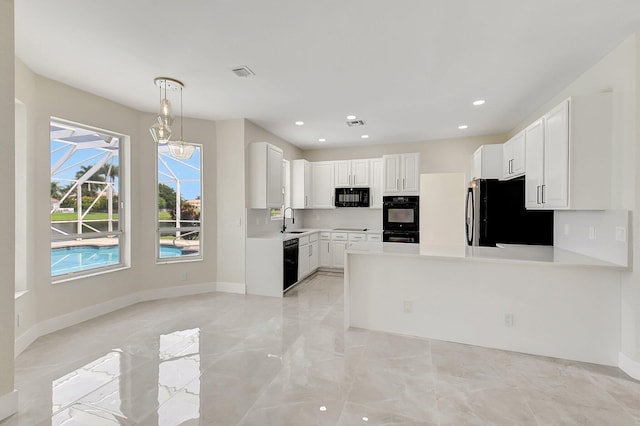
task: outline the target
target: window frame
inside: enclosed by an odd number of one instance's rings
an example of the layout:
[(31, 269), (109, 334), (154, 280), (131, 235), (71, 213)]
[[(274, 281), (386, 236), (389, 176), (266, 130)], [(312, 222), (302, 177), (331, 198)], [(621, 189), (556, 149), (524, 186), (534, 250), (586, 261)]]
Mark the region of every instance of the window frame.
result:
[[(184, 142), (187, 144), (195, 146), (200, 156), (200, 215), (199, 219), (200, 227), (162, 228), (159, 225), (159, 188), (160, 180), (158, 164), (160, 155), (160, 146), (156, 145), (155, 176), (154, 218), (156, 227), (155, 234), (155, 254), (156, 264), (170, 264), (190, 262), (200, 262), (204, 260), (204, 239), (205, 195), (205, 188), (204, 170), (203, 166), (204, 162), (204, 145), (200, 143)], [(170, 230), (184, 229), (188, 231), (193, 230), (198, 230), (199, 238), (199, 251), (198, 255), (179, 256), (171, 257), (160, 257), (160, 251), (161, 229)]]
[[(48, 121), (49, 129), (49, 163), (51, 163), (51, 136), (50, 125), (57, 125), (82, 129), (118, 139), (118, 230), (87, 234), (69, 234), (56, 238), (55, 234), (49, 237), (50, 243), (49, 254), (50, 258), (53, 249), (51, 245), (54, 241), (77, 237), (78, 239), (87, 240), (102, 238), (113, 235), (118, 237), (119, 263), (56, 275), (52, 275), (50, 267), (49, 272), (51, 284), (56, 284), (122, 270), (130, 268), (131, 263), (130, 256), (130, 239), (126, 237), (131, 234), (129, 229), (130, 218), (128, 206), (130, 204), (129, 191), (130, 184), (128, 175), (129, 165), (129, 155), (130, 137), (124, 134), (77, 122), (57, 117), (51, 116)], [(49, 221), (50, 227), (52, 223), (50, 217)]]

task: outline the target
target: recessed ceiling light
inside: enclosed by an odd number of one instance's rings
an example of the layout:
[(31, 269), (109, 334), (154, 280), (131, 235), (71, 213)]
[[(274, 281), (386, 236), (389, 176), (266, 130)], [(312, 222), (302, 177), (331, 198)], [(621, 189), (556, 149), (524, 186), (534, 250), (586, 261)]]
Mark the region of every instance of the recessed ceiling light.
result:
[(355, 115), (349, 115), (345, 117), (349, 120), (353, 120), (357, 118)]
[(474, 101), (473, 104), (475, 106), (479, 106), (485, 104), (485, 100), (481, 99)]
[(465, 125), (460, 125), (459, 124), (458, 129), (463, 130), (468, 128), (468, 125), (464, 124)]
[(294, 123), (298, 126), (300, 126), (304, 125), (304, 122), (303, 121), (297, 121)]
[(368, 139), (369, 137), (369, 135), (365, 134), (361, 135), (361, 138), (364, 139)]
[(318, 141), (320, 142), (324, 142), (327, 140), (324, 138), (319, 138)]

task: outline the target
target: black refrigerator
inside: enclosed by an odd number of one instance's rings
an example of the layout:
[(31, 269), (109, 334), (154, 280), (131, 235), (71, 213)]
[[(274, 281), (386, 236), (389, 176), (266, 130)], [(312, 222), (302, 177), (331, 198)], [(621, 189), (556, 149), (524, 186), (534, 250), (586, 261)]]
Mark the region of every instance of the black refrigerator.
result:
[(512, 244), (553, 245), (553, 211), (525, 210), (525, 183), (524, 176), (507, 181), (502, 181), (490, 179), (480, 179), (472, 181), (467, 193), (466, 212), (466, 228), (467, 244), (471, 246), (488, 246), (492, 247), (499, 243)]

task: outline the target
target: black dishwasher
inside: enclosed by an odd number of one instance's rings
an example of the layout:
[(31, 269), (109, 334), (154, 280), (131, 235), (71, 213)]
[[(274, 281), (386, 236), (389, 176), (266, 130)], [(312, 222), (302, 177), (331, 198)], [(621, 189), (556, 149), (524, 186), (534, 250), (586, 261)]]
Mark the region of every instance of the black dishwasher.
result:
[(298, 238), (293, 238), (283, 242), (283, 291), (286, 290), (298, 281), (298, 266), (299, 244)]

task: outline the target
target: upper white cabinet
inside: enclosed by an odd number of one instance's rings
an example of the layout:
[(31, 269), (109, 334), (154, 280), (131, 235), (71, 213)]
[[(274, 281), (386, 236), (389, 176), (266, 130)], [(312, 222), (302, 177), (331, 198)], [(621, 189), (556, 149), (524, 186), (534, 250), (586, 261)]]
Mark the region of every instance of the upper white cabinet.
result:
[(334, 198), (334, 162), (330, 161), (325, 161), (321, 162), (315, 162), (311, 163), (311, 171), (312, 191), (311, 204), (310, 208), (320, 209), (325, 208), (335, 208), (333, 200)]
[(525, 132), (522, 131), (506, 142), (502, 146), (502, 179), (507, 180), (516, 177), (521, 176), (525, 174)]
[(361, 160), (343, 160), (334, 162), (335, 180), (335, 187), (370, 187), (369, 166), (370, 160), (366, 159)]
[(310, 208), (312, 199), (312, 178), (311, 165), (306, 159), (292, 160), (291, 181), (291, 207), (295, 209), (301, 209)]
[(370, 159), (370, 180), (371, 184), (370, 189), (370, 208), (383, 208), (383, 186), (384, 168), (384, 164), (382, 159)]
[(420, 153), (412, 153), (410, 154), (403, 154), (387, 155), (383, 156), (384, 177), (383, 180), (383, 191), (384, 195), (419, 195)]
[(489, 145), (483, 145), (476, 150), (473, 155), (471, 161), (470, 180), (479, 179), (498, 179), (502, 177), (502, 144), (491, 144)]
[(612, 182), (611, 158), (612, 154), (612, 96), (610, 93), (573, 97), (562, 102), (525, 130), (526, 156), (526, 207), (530, 209), (552, 209), (597, 210), (611, 208)]
[(250, 180), (248, 202), (248, 208), (262, 209), (271, 208), (281, 208), (283, 203), (283, 152), (280, 148), (265, 142), (258, 142), (250, 144), (249, 149), (250, 174), (249, 179)]

